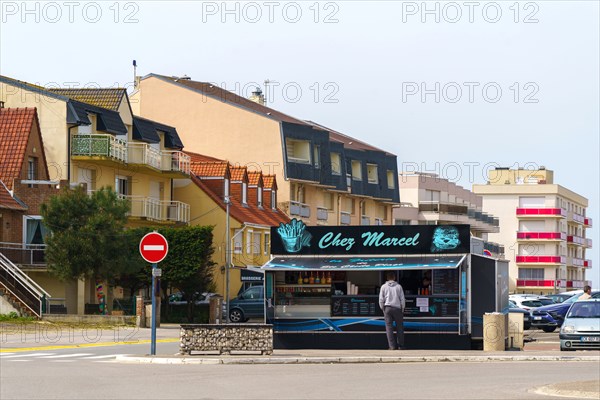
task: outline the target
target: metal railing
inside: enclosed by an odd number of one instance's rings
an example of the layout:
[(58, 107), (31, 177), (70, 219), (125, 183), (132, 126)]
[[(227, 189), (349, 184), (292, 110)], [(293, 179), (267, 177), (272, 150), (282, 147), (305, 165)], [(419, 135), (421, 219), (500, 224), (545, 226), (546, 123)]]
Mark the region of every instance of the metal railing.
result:
[(45, 311), (49, 310), (50, 294), (42, 288), (0, 252), (0, 285), (20, 302), (36, 316), (40, 318)]
[(370, 222), (370, 218), (367, 216), (361, 216), (361, 225), (366, 225), (364, 226), (371, 225)]
[(180, 151), (162, 151), (162, 171), (181, 172), (189, 175), (191, 166), (191, 158), (186, 154)]
[(162, 201), (157, 199), (141, 196), (136, 196), (118, 195), (118, 197), (128, 201), (130, 205), (130, 211), (127, 216), (138, 218), (142, 218), (154, 221), (163, 222), (179, 222), (188, 223), (190, 219), (190, 208), (189, 204), (177, 201)]
[(340, 223), (343, 225), (350, 225), (351, 223), (351, 213), (342, 211), (341, 213), (340, 211)]
[(0, 252), (13, 263), (23, 265), (44, 267), (46, 265), (45, 256), (46, 244), (30, 244), (20, 243), (0, 242)]
[(294, 216), (298, 216), (306, 218), (310, 218), (310, 206), (307, 204), (299, 202), (294, 201), (290, 201), (290, 206), (289, 211), (290, 209), (290, 215)]
[(459, 204), (439, 202), (435, 201), (419, 201), (419, 212), (427, 212), (442, 213), (463, 215), (467, 215), (468, 211), (468, 206)]
[(156, 149), (148, 144), (146, 143), (128, 143), (127, 147), (128, 151), (128, 162), (131, 164), (142, 164), (150, 166), (156, 169), (161, 170), (162, 158), (161, 151)]
[(77, 135), (73, 136), (71, 144), (71, 156), (100, 156), (109, 158), (126, 163), (128, 159), (127, 143), (126, 142), (108, 134), (95, 134), (91, 135)]
[(317, 207), (317, 220), (323, 221), (327, 221), (328, 219), (328, 210), (327, 208)]

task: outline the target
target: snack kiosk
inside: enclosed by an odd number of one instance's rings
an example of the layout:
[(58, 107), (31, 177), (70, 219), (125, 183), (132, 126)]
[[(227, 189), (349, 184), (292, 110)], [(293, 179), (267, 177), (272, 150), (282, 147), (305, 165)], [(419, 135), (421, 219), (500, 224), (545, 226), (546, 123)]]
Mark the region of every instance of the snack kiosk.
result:
[(336, 226), (307, 226), (296, 219), (271, 229), (271, 260), (261, 268), (265, 271), (265, 320), (274, 327), (274, 348), (386, 349), (387, 345), (383, 313), (379, 305), (379, 289), (385, 281), (385, 273), (390, 270), (396, 272), (397, 280), (403, 287), (406, 299), (404, 314), (405, 346), (414, 348), (471, 349), (482, 337), (482, 319), (485, 312), (507, 312), (508, 300), (508, 265), (507, 261), (470, 253), (470, 233), (468, 225)]

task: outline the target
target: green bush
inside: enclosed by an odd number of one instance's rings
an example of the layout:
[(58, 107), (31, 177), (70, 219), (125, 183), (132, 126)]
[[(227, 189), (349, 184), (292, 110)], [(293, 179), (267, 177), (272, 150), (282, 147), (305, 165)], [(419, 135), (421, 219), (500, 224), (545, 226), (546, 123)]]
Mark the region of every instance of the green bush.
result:
[[(170, 305), (170, 312), (167, 318), (166, 314), (166, 309), (165, 305), (161, 306), (161, 321), (167, 323), (189, 323), (187, 315), (187, 305)], [(208, 323), (209, 317), (209, 310), (208, 305), (194, 305), (193, 323), (202, 324)]]

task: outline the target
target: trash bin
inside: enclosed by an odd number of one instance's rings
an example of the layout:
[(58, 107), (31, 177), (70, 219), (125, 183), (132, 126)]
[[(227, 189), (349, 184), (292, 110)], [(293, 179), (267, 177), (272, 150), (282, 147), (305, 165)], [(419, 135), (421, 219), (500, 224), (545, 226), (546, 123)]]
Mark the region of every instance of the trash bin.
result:
[(484, 351), (505, 351), (506, 324), (506, 315), (502, 313), (485, 313), (483, 319), (483, 343)]
[(209, 300), (209, 324), (222, 324), (223, 312), (222, 313), (223, 301), (223, 297), (218, 295), (214, 295)]
[(509, 313), (508, 338), (508, 347), (512, 349), (516, 349), (521, 350), (524, 348), (524, 313)]

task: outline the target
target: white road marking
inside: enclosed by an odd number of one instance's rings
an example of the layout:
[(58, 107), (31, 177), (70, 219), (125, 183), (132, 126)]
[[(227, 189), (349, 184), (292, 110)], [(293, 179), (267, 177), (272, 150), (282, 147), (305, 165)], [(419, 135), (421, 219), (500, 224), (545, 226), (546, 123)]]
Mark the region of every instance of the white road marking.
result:
[(165, 248), (164, 245), (144, 245), (143, 248), (143, 250), (148, 251), (164, 251)]
[(71, 359), (72, 360), (49, 360), (49, 362), (58, 363), (70, 363), (76, 361)]
[(10, 355), (14, 354), (16, 353), (0, 353), (0, 358)]
[(13, 360), (9, 360), (7, 361), (14, 362), (29, 362), (33, 360), (31, 360), (15, 359)]
[(105, 355), (86, 357), (82, 357), (82, 359), (87, 360), (105, 359), (108, 358), (116, 358), (117, 356), (121, 356), (130, 355), (128, 354), (112, 354), (110, 355)]
[(46, 359), (68, 358), (75, 357), (90, 356), (94, 354), (92, 353), (77, 353), (75, 354), (71, 354), (55, 355), (51, 355), (43, 357), (39, 357), (39, 358)]
[(32, 353), (28, 354), (24, 354), (12, 355), (4, 357), (1, 358), (5, 359), (20, 358), (27, 357), (31, 357), (48, 356), (56, 354), (57, 353)]

